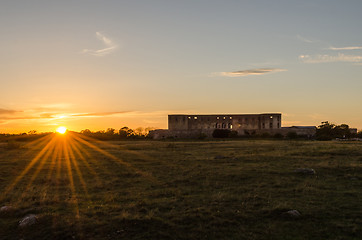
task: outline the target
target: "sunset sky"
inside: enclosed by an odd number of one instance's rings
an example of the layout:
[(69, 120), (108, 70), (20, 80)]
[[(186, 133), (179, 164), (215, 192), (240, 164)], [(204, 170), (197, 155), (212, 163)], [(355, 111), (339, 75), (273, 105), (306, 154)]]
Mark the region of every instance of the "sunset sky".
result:
[(83, 129), (100, 130), (110, 127), (118, 129), (124, 126), (167, 128), (167, 114), (261, 113), (272, 112), (282, 113), (282, 126), (301, 125), (317, 125), (326, 120), (338, 124), (345, 123), (362, 130), (362, 27), (362, 1), (335, 1), (331, 0), (295, 1), (290, 0), (278, 1), (241, 1), (185, 0), (181, 1), (157, 0), (132, 1), (68, 0), (61, 1), (39, 0), (2, 0), (0, 4), (0, 133), (18, 133), (32, 130), (43, 131), (54, 131), (59, 126), (65, 126), (71, 130), (79, 131)]

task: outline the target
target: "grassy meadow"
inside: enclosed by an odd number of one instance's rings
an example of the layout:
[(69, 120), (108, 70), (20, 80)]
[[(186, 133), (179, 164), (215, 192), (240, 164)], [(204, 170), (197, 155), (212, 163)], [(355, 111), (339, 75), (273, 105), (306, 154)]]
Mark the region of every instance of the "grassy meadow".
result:
[[(32, 142), (10, 143), (0, 143), (0, 206), (12, 206), (11, 211), (0, 213), (0, 239), (283, 239), (362, 239), (362, 142), (335, 142), (268, 140), (167, 141), (126, 141), (108, 142), (92, 141), (74, 133), (66, 136), (50, 135)], [(36, 224), (19, 228), (19, 221), (31, 213), (38, 217)], [(316, 175), (306, 175), (293, 172), (298, 168), (314, 168)], [(295, 209), (302, 214), (297, 218), (289, 217), (282, 213)]]

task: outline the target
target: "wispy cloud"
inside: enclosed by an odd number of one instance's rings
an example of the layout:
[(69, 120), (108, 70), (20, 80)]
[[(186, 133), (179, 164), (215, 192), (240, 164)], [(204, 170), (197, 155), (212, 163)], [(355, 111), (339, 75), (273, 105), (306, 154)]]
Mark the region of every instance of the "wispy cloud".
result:
[(85, 113), (80, 113), (70, 114), (70, 116), (75, 117), (99, 117), (115, 115), (125, 114), (132, 113), (132, 111), (121, 111), (117, 112), (101, 112)]
[(300, 55), (299, 58), (302, 62), (307, 63), (321, 63), (340, 62), (352, 62), (357, 63), (362, 61), (362, 56), (356, 55), (349, 55), (341, 54), (342, 53), (339, 54), (334, 56), (328, 55)]
[(103, 43), (105, 47), (101, 49), (96, 50), (90, 49), (83, 49), (83, 53), (95, 56), (104, 56), (109, 54), (116, 50), (118, 46), (117, 45), (117, 44), (112, 41), (112, 40), (101, 33), (100, 32), (96, 32), (96, 35), (99, 40)]
[(362, 50), (362, 47), (360, 46), (349, 46), (347, 47), (338, 47), (340, 48), (336, 47), (330, 47), (327, 49), (332, 50), (337, 50), (335, 51), (342, 50)]
[[(47, 112), (41, 111), (37, 111), (33, 109), (25, 111), (17, 111), (0, 109), (0, 120), (50, 120), (48, 121), (66, 118), (67, 119), (71, 118), (88, 117), (105, 117), (109, 116), (126, 115), (134, 113), (132, 112), (134, 111), (129, 111), (107, 112), (103, 112), (81, 113), (64, 113), (53, 111)], [(7, 114), (10, 113), (11, 115)]]
[(272, 68), (259, 68), (257, 69), (250, 69), (237, 71), (229, 72), (221, 72), (220, 75), (230, 77), (239, 77), (251, 75), (261, 75), (269, 73), (280, 72), (287, 71), (286, 69)]
[(297, 36), (297, 40), (298, 39), (301, 41), (308, 43), (312, 43), (317, 42), (315, 40), (311, 40), (304, 37), (298, 34)]
[(4, 109), (0, 108), (0, 115), (5, 115), (6, 113), (6, 115), (10, 114), (14, 114), (18, 112), (19, 112), (19, 111), (7, 109)]

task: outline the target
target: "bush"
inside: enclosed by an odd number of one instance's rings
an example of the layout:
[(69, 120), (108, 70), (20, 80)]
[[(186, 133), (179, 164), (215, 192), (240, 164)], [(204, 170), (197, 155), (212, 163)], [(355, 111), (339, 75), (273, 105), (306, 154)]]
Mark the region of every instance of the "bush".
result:
[(231, 131), (229, 135), (230, 138), (237, 138), (238, 136), (238, 132), (234, 130), (235, 131)]
[(230, 135), (231, 131), (226, 129), (215, 129), (213, 132), (212, 136), (215, 138), (228, 138)]
[(360, 138), (362, 138), (362, 131), (361, 131), (357, 133), (357, 137)]
[(202, 140), (207, 138), (207, 135), (204, 133), (200, 133), (198, 137), (198, 139)]
[(327, 121), (326, 121), (324, 122), (323, 122), (317, 127), (316, 132), (316, 139), (319, 140), (330, 140), (336, 138), (343, 138), (343, 139), (347, 138), (347, 139), (352, 137), (349, 127), (347, 124), (343, 124), (339, 125), (332, 124)]
[(261, 134), (261, 138), (269, 138), (272, 136), (268, 133), (266, 132)]
[(287, 134), (287, 138), (290, 139), (294, 139), (298, 138), (298, 136), (296, 132), (288, 132)]
[(276, 133), (276, 135), (275, 133), (273, 137), (276, 139), (283, 139), (284, 137), (282, 134), (278, 133)]

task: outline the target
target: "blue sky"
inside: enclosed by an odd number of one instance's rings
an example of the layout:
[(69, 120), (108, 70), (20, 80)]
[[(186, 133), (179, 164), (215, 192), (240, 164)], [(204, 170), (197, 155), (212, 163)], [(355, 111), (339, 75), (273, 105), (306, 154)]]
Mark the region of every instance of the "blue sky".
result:
[(362, 129), (362, 113), (357, 112), (362, 99), (359, 93), (361, 88), (362, 58), (361, 1), (106, 1), (1, 1), (0, 6), (0, 27), (2, 34), (0, 41), (0, 132), (17, 132), (32, 130), (48, 131), (60, 125), (76, 130), (88, 128), (96, 130), (112, 127), (154, 127), (167, 128), (167, 113), (244, 113), (282, 112), (284, 126), (297, 125), (317, 125), (326, 120), (339, 124), (344, 123)]

